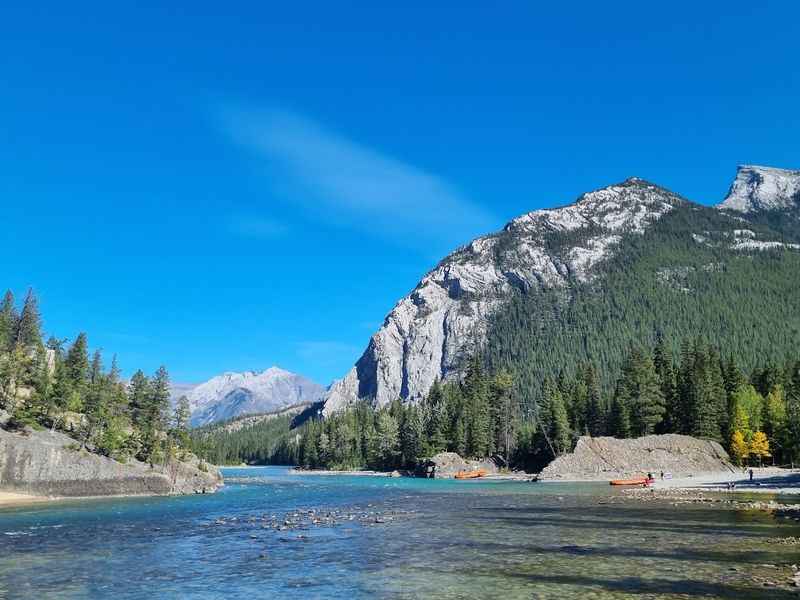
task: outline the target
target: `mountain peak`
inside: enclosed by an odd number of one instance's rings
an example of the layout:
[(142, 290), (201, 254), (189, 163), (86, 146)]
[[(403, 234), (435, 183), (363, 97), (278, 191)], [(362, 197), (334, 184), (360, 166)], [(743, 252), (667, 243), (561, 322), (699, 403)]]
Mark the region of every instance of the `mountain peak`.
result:
[(784, 210), (797, 204), (800, 193), (800, 171), (753, 165), (740, 165), (737, 170), (737, 174), (724, 201), (718, 205), (718, 208), (746, 213), (775, 210)]
[(276, 366), (272, 366), (264, 371), (226, 372), (190, 389), (186, 393), (190, 408), (192, 425), (196, 426), (227, 419), (245, 414), (261, 413), (284, 408), (288, 406), (316, 401), (322, 397), (325, 388), (302, 376), (287, 371)]

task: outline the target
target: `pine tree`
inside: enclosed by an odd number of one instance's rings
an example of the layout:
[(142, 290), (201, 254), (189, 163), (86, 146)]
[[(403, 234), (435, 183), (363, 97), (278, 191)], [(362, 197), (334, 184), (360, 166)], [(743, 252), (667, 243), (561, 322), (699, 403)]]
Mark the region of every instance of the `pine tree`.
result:
[(408, 466), (412, 467), (418, 463), (421, 459), (423, 454), (423, 449), (424, 433), (420, 411), (416, 406), (409, 406), (404, 413), (400, 431), (401, 446), (403, 462)]
[(665, 407), (664, 417), (659, 426), (659, 432), (664, 433), (676, 432), (681, 430), (681, 407), (679, 399), (676, 374), (671, 352), (663, 335), (659, 332), (653, 356), (653, 361), (664, 401)]
[(24, 302), (23, 309), (18, 322), (16, 333), (16, 343), (26, 348), (34, 348), (42, 345), (41, 334), (41, 319), (38, 307), (38, 301), (32, 289), (30, 289), (27, 294)]
[(10, 290), (7, 290), (0, 306), (0, 353), (11, 350), (15, 342), (16, 333), (18, 328), (18, 316), (16, 312), (14, 296)]
[(552, 421), (552, 425), (550, 438), (557, 454), (563, 454), (570, 451), (572, 443), (572, 437), (568, 415), (562, 392), (556, 388), (553, 392), (549, 400)]
[(148, 426), (157, 431), (163, 431), (166, 425), (165, 421), (169, 405), (170, 393), (170, 385), (168, 372), (163, 365), (156, 372), (151, 380), (150, 393), (147, 410), (147, 420)]
[(489, 455), (492, 449), (492, 436), (489, 409), (489, 397), (488, 382), (484, 372), (482, 364), (477, 354), (471, 361), (463, 386), (463, 395), (465, 399), (467, 408), (467, 455), (475, 457), (485, 457)]
[(448, 423), (447, 407), (444, 394), (441, 383), (437, 379), (433, 384), (423, 404), (425, 431), (427, 438), (425, 453), (429, 455), (434, 455), (447, 449), (448, 443), (447, 435)]
[(625, 366), (620, 384), (620, 392), (625, 404), (630, 410), (631, 431), (635, 435), (645, 435), (653, 433), (656, 427), (661, 421), (665, 412), (665, 402), (653, 362), (649, 355), (639, 349), (634, 349), (631, 354)]
[(596, 370), (594, 364), (589, 364), (584, 371), (583, 375), (588, 397), (586, 424), (588, 431), (591, 436), (603, 436), (606, 432), (606, 411), (603, 402)]
[(631, 434), (630, 413), (625, 399), (618, 390), (613, 399), (609, 419), (609, 431), (614, 437), (622, 439), (629, 438)]
[(150, 395), (150, 381), (140, 369), (133, 374), (130, 383), (128, 393), (131, 418), (134, 426), (139, 429), (144, 429), (147, 421), (147, 414)]
[(501, 369), (491, 381), (491, 392), (493, 413), (494, 447), (502, 454), (507, 464), (513, 448), (513, 443), (515, 436), (516, 424), (518, 420), (518, 405), (513, 394), (513, 378), (507, 370)]
[(171, 435), (176, 444), (181, 448), (188, 449), (190, 444), (189, 430), (191, 414), (190, 404), (187, 396), (183, 395), (177, 401), (173, 414)]
[(86, 333), (80, 333), (73, 344), (68, 351), (65, 361), (65, 367), (67, 375), (71, 381), (72, 387), (80, 393), (82, 393), (88, 384), (89, 374), (89, 370), (88, 345)]
[(376, 428), (378, 439), (378, 450), (377, 455), (379, 467), (385, 469), (395, 468), (400, 452), (399, 428), (396, 419), (386, 410), (380, 410), (377, 417)]
[(786, 444), (788, 452), (793, 463), (800, 451), (800, 360), (793, 366), (787, 387), (786, 398), (786, 422), (785, 426)]

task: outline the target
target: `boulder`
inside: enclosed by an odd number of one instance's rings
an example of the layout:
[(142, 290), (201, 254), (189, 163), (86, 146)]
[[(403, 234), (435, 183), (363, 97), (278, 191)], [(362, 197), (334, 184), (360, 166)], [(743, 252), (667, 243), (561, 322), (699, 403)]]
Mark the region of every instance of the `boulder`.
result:
[(459, 471), (472, 471), (480, 469), (484, 470), (489, 474), (494, 474), (498, 472), (498, 468), (494, 461), (490, 459), (478, 460), (466, 460), (456, 453), (452, 452), (442, 452), (421, 463), (418, 467), (416, 472), (417, 476), (432, 478), (454, 478)]
[(729, 456), (718, 442), (676, 434), (646, 436), (634, 439), (618, 439), (610, 437), (580, 437), (572, 453), (559, 456), (539, 474), (541, 479), (600, 480), (616, 478), (624, 478), (649, 472), (657, 475), (662, 471), (677, 477), (695, 475), (702, 473), (736, 472), (736, 468), (731, 464)]

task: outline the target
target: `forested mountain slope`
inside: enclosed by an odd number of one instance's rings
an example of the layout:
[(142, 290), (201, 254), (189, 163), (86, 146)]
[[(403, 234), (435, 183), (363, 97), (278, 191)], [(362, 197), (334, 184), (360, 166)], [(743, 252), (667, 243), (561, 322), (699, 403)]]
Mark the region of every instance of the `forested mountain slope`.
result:
[(381, 407), (398, 398), (419, 403), (436, 380), (458, 378), (471, 354), (483, 354), (491, 368), (506, 367), (512, 372), (520, 399), (527, 405), (539, 391), (542, 377), (574, 368), (589, 357), (598, 365), (607, 388), (620, 366), (624, 352), (633, 344), (651, 343), (658, 331), (673, 341), (700, 334), (748, 368), (755, 365), (757, 357), (784, 355), (800, 341), (800, 301), (795, 287), (800, 275), (798, 200), (800, 171), (741, 166), (725, 202), (716, 208), (694, 204), (661, 187), (637, 178), (581, 196), (574, 204), (560, 208), (534, 211), (513, 220), (499, 233), (479, 238), (448, 256), (395, 306), (353, 369), (328, 393), (325, 410), (329, 415), (363, 398)]

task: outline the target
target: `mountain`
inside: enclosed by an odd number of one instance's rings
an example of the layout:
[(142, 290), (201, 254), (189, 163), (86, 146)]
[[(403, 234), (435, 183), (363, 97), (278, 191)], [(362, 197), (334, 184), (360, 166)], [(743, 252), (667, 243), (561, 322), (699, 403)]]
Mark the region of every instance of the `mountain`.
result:
[(271, 412), (296, 405), (313, 403), (320, 400), (326, 391), (324, 387), (304, 377), (274, 366), (262, 372), (247, 372), (241, 373), (227, 372), (211, 379), (184, 392), (188, 399), (191, 412), (191, 424), (195, 427), (244, 415)]
[(726, 199), (717, 207), (731, 214), (738, 214), (753, 223), (761, 223), (782, 234), (800, 242), (800, 175), (800, 171), (754, 166), (740, 166)]
[[(772, 356), (800, 342), (800, 304), (795, 286), (800, 277), (800, 222), (794, 218), (800, 172), (758, 167), (740, 167), (727, 199), (716, 208), (695, 204), (660, 186), (635, 178), (581, 196), (575, 203), (559, 208), (533, 211), (511, 221), (500, 232), (477, 239), (446, 257), (391, 311), (357, 363), (343, 379), (333, 385), (326, 399), (325, 414), (333, 413), (361, 398), (382, 406), (399, 397), (414, 403), (423, 398), (435, 380), (457, 377), (470, 354), (481, 352), (493, 368), (508, 367), (516, 376), (517, 392), (527, 401), (534, 396), (544, 377), (574, 368), (581, 360), (594, 360), (604, 372), (614, 372), (631, 344), (651, 340), (659, 332), (681, 338), (698, 334), (736, 353), (746, 367), (760, 356)], [(745, 340), (735, 338), (744, 326), (761, 329)]]
[(776, 210), (780, 211), (795, 209), (800, 203), (800, 171), (748, 165), (738, 167), (737, 175), (724, 201), (719, 205), (720, 209), (735, 211), (747, 214)]

